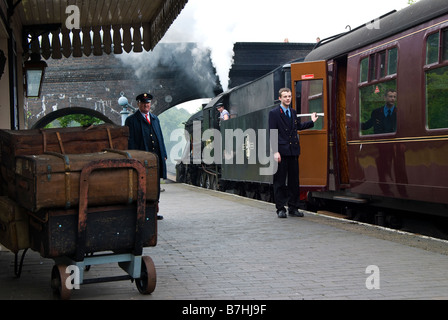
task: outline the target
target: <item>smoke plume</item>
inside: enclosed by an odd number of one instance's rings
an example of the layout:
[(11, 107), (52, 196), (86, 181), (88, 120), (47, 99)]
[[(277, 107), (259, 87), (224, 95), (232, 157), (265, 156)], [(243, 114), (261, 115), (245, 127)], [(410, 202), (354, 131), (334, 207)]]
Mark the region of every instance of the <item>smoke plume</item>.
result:
[(165, 86), (162, 79), (174, 79), (176, 84), (177, 93), (184, 92), (179, 95), (183, 97), (202, 98), (210, 98), (215, 96), (215, 92), (220, 86), (218, 79), (216, 77), (216, 71), (211, 63), (209, 50), (194, 43), (185, 43), (159, 43), (151, 52), (134, 53), (124, 54), (117, 56), (126, 66), (130, 67), (135, 71), (135, 75), (146, 84), (148, 91), (161, 89)]

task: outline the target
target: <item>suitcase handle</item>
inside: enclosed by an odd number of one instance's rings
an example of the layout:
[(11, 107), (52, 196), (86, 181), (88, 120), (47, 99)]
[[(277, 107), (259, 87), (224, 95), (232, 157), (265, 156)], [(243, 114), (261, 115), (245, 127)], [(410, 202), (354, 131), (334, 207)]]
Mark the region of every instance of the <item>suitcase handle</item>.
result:
[(104, 169), (129, 168), (136, 170), (138, 174), (137, 206), (136, 231), (134, 249), (134, 255), (141, 255), (143, 250), (142, 246), (142, 241), (140, 232), (143, 228), (145, 222), (146, 208), (146, 170), (142, 164), (137, 160), (133, 159), (102, 159), (104, 160), (93, 161), (88, 164), (82, 169), (80, 177), (79, 209), (78, 220), (78, 232), (76, 256), (75, 257), (76, 261), (83, 261), (85, 255), (86, 237), (88, 202), (88, 181), (91, 173), (96, 170)]

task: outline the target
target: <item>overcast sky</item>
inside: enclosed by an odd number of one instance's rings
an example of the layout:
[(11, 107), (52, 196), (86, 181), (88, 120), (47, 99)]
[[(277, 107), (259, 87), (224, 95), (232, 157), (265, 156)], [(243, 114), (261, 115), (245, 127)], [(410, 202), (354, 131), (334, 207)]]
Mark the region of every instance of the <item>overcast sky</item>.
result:
[(354, 28), (372, 20), (393, 10), (399, 10), (409, 5), (407, 0), (277, 0), (273, 1), (253, 0), (189, 0), (185, 7), (163, 38), (161, 42), (196, 42), (212, 50), (212, 59), (224, 88), (227, 89), (228, 75), (232, 62), (234, 42), (282, 42), (287, 39), (291, 42), (315, 42), (318, 36), (322, 39), (348, 30), (347, 26)]
[(279, 0), (271, 1), (249, 0), (189, 0), (185, 7), (164, 38), (165, 41), (202, 41), (206, 43), (212, 43), (216, 41), (247, 42), (282, 42), (286, 37), (292, 42), (313, 42), (318, 37), (325, 38), (344, 31), (348, 24), (353, 28), (372, 20), (392, 10), (398, 10), (407, 6), (408, 0)]

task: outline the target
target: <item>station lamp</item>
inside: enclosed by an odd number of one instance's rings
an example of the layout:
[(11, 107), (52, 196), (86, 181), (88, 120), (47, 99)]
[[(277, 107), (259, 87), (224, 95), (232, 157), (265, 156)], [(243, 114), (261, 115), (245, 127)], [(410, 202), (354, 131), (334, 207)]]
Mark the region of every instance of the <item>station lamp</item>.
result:
[(121, 97), (118, 100), (118, 104), (124, 109), (120, 112), (122, 119), (122, 126), (124, 126), (127, 118), (131, 113), (127, 110), (131, 108), (132, 112), (135, 112), (137, 109), (130, 104), (129, 103), (128, 99), (124, 96), (124, 92), (122, 92), (120, 93)]
[(31, 59), (24, 63), (25, 82), (26, 98), (36, 98), (40, 97), (43, 79), (45, 74), (45, 70), (47, 66), (46, 62), (40, 60), (40, 56), (35, 54), (31, 54)]

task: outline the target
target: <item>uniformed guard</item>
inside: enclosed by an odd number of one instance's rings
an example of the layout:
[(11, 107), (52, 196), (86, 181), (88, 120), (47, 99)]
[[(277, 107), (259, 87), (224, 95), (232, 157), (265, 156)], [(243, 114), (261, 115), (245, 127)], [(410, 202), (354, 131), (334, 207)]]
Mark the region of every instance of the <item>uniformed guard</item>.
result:
[[(159, 178), (167, 179), (166, 163), (167, 157), (167, 153), (160, 124), (158, 117), (150, 112), (153, 96), (148, 93), (142, 93), (136, 98), (139, 111), (128, 117), (125, 122), (125, 125), (129, 127), (129, 133), (128, 150), (139, 150), (151, 152), (157, 154), (159, 161)], [(163, 219), (162, 215), (157, 218)]]
[(318, 118), (317, 113), (312, 113), (311, 120), (302, 124), (297, 118), (297, 112), (291, 107), (292, 97), (291, 89), (283, 88), (279, 90), (279, 99), (281, 104), (269, 112), (269, 130), (278, 130), (278, 144), (275, 151), (274, 159), (278, 164), (278, 169), (273, 177), (274, 197), (278, 218), (287, 218), (285, 206), (288, 205), (289, 216), (304, 216), (299, 210), (300, 201), (299, 178), (298, 158), (300, 154), (300, 145), (297, 131), (314, 127), (314, 123)]

